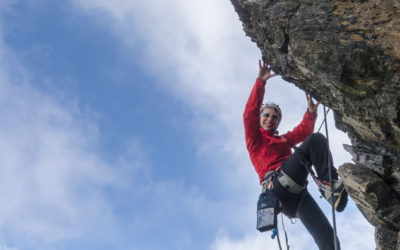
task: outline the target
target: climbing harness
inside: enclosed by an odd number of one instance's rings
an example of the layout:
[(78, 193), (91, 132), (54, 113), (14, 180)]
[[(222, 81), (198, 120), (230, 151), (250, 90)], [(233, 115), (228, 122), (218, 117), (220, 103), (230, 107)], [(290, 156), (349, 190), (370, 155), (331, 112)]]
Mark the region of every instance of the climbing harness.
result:
[(304, 186), (299, 185), (284, 172), (282, 171), (280, 171), (279, 175), (278, 173), (278, 178), (277, 178), (279, 182), (282, 186), (284, 188), (291, 193), (298, 194), (302, 192), (306, 187)]
[[(273, 179), (276, 178), (281, 186), (285, 188), (288, 191), (295, 194), (299, 194), (307, 187), (299, 185), (286, 174), (282, 171), (271, 171), (266, 174), (263, 182), (262, 183), (262, 192), (260, 195), (257, 205), (257, 229), (261, 232), (267, 231), (272, 229), (271, 239), (277, 238), (279, 249), (282, 250), (279, 234), (277, 219), (277, 215), (279, 212), (279, 201), (272, 192), (274, 185)], [(310, 174), (320, 190), (333, 194), (332, 178), (331, 154), (328, 154), (328, 161), (329, 183), (318, 178), (314, 171), (313, 171), (311, 162), (307, 160), (302, 150), (297, 147), (293, 147), (300, 157), (302, 164)], [(333, 236), (334, 242), (334, 249), (338, 250), (335, 210), (332, 201)], [(325, 105), (323, 105), (324, 119), (319, 128), (318, 133), (325, 123), (325, 132), (329, 151), (329, 139), (327, 123), (327, 115), (330, 110), (326, 111)], [(285, 237), (287, 250), (289, 250), (288, 239), (286, 231), (283, 222), (283, 217), (281, 213), (281, 220), (283, 229), (285, 233)], [(298, 211), (304, 199), (304, 195), (302, 195), (295, 214), (298, 218)]]

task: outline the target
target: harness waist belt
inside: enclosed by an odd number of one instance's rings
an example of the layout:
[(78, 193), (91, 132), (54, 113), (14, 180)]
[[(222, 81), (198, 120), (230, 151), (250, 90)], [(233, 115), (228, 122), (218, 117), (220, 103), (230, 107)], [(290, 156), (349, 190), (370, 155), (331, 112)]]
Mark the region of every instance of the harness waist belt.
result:
[(306, 188), (298, 184), (286, 174), (282, 171), (280, 171), (280, 173), (278, 176), (278, 180), (281, 185), (286, 188), (288, 188), (288, 190), (289, 192), (297, 194), (301, 192)]

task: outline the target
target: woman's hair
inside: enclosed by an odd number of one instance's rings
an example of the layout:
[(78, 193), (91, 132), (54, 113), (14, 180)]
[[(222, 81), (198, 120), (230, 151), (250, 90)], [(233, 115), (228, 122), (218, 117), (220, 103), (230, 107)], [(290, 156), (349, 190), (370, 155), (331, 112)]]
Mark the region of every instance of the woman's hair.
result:
[(282, 118), (282, 113), (280, 108), (279, 105), (276, 104), (272, 102), (267, 102), (263, 104), (262, 104), (260, 108), (260, 113), (262, 112), (264, 108), (271, 108), (273, 109), (278, 113), (279, 119), (278, 121), (280, 122)]

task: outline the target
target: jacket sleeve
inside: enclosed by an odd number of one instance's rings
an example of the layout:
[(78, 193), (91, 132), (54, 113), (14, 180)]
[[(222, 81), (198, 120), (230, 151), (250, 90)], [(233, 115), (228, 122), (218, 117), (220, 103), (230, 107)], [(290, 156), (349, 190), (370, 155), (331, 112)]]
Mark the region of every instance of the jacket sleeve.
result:
[(262, 103), (264, 97), (265, 89), (265, 82), (263, 82), (257, 78), (257, 79), (247, 102), (243, 116), (245, 135), (246, 145), (249, 152), (253, 151), (255, 146), (261, 143), (260, 121), (259, 114), (259, 109)]
[(315, 122), (317, 117), (317, 113), (310, 113), (306, 111), (300, 124), (293, 129), (293, 131), (289, 132), (284, 135), (284, 137), (288, 140), (290, 147), (292, 147), (299, 143), (303, 141), (310, 135), (313, 133), (314, 129)]

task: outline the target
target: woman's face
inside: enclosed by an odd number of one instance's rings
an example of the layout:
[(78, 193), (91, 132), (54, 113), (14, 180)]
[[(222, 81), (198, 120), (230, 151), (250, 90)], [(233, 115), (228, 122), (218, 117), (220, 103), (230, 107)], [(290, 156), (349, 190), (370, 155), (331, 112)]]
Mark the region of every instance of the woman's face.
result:
[(279, 117), (278, 112), (277, 112), (272, 108), (264, 108), (260, 114), (260, 126), (265, 130), (274, 131), (277, 129), (279, 122)]

